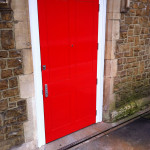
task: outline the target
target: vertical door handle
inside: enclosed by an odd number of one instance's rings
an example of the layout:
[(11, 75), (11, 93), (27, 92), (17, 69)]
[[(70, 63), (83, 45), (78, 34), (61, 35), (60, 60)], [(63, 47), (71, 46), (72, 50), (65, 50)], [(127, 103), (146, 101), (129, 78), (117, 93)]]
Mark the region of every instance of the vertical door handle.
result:
[(48, 95), (48, 86), (49, 85), (45, 84), (45, 96), (47, 99)]

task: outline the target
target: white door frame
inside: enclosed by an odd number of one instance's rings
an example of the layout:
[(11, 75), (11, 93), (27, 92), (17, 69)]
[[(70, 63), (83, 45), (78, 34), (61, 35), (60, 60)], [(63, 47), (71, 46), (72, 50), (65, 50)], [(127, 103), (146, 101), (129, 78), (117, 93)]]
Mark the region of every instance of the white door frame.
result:
[[(30, 26), (31, 36), (32, 50), (33, 60), (34, 76), (35, 98), (36, 108), (37, 136), (38, 147), (42, 147), (41, 146), (46, 144), (45, 139), (45, 132), (44, 113), (43, 99), (42, 88), (42, 81), (41, 64), (40, 47), (39, 30), (38, 17), (38, 13), (37, 0), (29, 0), (29, 6)], [(96, 122), (100, 122), (102, 121), (102, 117), (103, 97), (103, 88), (104, 68), (104, 63), (105, 43), (105, 34), (106, 14), (106, 4), (107, 0), (99, 0), (100, 5), (99, 20), (100, 24), (99, 22), (98, 40), (99, 44), (98, 52), (97, 73), (98, 85), (97, 83), (96, 107), (97, 111)]]

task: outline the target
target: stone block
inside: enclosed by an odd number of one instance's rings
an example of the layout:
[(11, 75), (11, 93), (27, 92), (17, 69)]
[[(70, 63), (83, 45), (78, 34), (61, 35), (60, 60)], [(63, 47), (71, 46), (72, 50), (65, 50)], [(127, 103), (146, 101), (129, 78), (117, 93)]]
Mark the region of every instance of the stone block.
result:
[(24, 49), (23, 52), (23, 64), (24, 74), (29, 74), (33, 73), (33, 66), (32, 53), (31, 49)]
[(28, 114), (25, 114), (17, 118), (17, 122), (24, 122), (28, 120), (27, 115)]
[(0, 80), (0, 90), (4, 90), (8, 88), (8, 80)]
[(9, 87), (12, 88), (17, 87), (18, 86), (18, 82), (17, 77), (16, 77), (9, 79)]
[(23, 74), (23, 68), (22, 67), (18, 67), (20, 68), (13, 69), (14, 75), (19, 75)]
[(118, 40), (120, 35), (120, 24), (119, 20), (107, 20), (106, 25), (106, 39), (107, 41), (114, 40)]
[(27, 112), (28, 116), (28, 121), (24, 123), (24, 128), (25, 138), (25, 142), (29, 142), (34, 140), (35, 134), (35, 120), (33, 112), (33, 101), (34, 99), (33, 98), (29, 98), (28, 100), (27, 98), (27, 106), (28, 110), (27, 108), (28, 114)]
[(20, 90), (20, 97), (23, 98), (29, 98), (34, 96), (34, 81), (33, 74), (28, 74), (30, 75), (23, 75), (19, 76), (19, 80)]
[(139, 35), (141, 33), (141, 29), (140, 25), (136, 25), (134, 29), (134, 35)]
[(6, 98), (5, 100), (1, 100), (0, 103), (0, 112), (3, 111), (7, 110), (8, 108), (8, 100)]
[(108, 41), (112, 40), (113, 26), (113, 20), (107, 20), (106, 25), (106, 40)]
[(13, 27), (13, 23), (11, 22), (0, 22), (0, 29), (8, 29)]
[(104, 97), (103, 104), (103, 108), (106, 112), (106, 110), (110, 110), (114, 108), (115, 104), (114, 93), (114, 78), (105, 77), (104, 80)]
[(113, 20), (111, 19), (118, 20), (119, 20), (121, 16), (120, 13), (116, 13), (111, 12), (107, 13), (107, 20)]
[(4, 91), (3, 92), (3, 96), (4, 98), (11, 97), (19, 95), (19, 91), (18, 88), (14, 88), (16, 89), (11, 89)]
[(11, 21), (13, 17), (12, 12), (13, 11), (2, 11), (1, 14), (1, 19), (4, 21)]
[(26, 100), (21, 100), (17, 102), (17, 106), (25, 106), (26, 104)]
[(6, 68), (6, 60), (3, 59), (3, 61), (1, 58), (0, 63), (0, 68), (2, 69)]
[(2, 30), (1, 33), (1, 41), (2, 49), (8, 50), (9, 49), (14, 49), (15, 47), (14, 35), (12, 34), (14, 34), (12, 30)]
[(30, 35), (29, 27), (27, 23), (28, 22), (19, 22), (15, 24), (15, 34), (16, 44), (16, 48), (19, 49), (31, 48), (31, 44)]
[(12, 77), (13, 76), (12, 71), (11, 69), (7, 70), (2, 70), (1, 73), (1, 77), (2, 79)]
[(1, 114), (0, 115), (0, 127), (4, 126), (3, 125), (3, 118)]
[(22, 66), (22, 59), (21, 58), (18, 58), (14, 59), (8, 59), (7, 62), (9, 68), (20, 67)]
[(26, 115), (26, 106), (22, 106), (14, 109), (7, 110), (5, 114), (5, 119), (11, 118), (14, 117), (12, 118), (17, 117), (24, 115), (25, 113)]
[(23, 21), (27, 19), (28, 17), (29, 19), (28, 8), (28, 1), (26, 0), (17, 1), (19, 0), (13, 0), (11, 4), (11, 6), (14, 12), (14, 19), (19, 21)]
[(6, 51), (0, 51), (0, 58), (7, 58), (8, 56), (8, 52)]
[(133, 22), (133, 17), (126, 17), (125, 20), (125, 24), (132, 24)]
[(120, 13), (120, 10), (121, 0), (108, 0), (107, 3), (107, 12), (111, 12)]
[(15, 102), (20, 100), (22, 99), (18, 96), (13, 97), (9, 98), (9, 102)]
[(17, 106), (16, 102), (12, 102), (14, 103), (9, 103), (9, 109), (16, 108)]
[(117, 74), (117, 59), (113, 59), (115, 60), (105, 60), (105, 69), (104, 73), (105, 77), (115, 77)]
[(105, 54), (105, 59), (110, 60), (111, 59), (115, 59), (116, 43), (115, 41), (106, 41)]
[(9, 57), (11, 58), (22, 57), (21, 54), (21, 50), (11, 50), (13, 51), (9, 51)]

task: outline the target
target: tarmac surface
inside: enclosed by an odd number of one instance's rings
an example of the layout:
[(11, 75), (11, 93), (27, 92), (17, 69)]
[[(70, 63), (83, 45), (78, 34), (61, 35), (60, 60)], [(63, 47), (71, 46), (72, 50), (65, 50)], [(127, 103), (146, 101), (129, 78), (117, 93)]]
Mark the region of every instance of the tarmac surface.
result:
[(150, 150), (150, 113), (146, 115), (139, 118), (139, 119), (132, 122), (104, 136), (97, 138), (93, 140), (90, 140), (73, 148), (70, 149), (73, 150)]

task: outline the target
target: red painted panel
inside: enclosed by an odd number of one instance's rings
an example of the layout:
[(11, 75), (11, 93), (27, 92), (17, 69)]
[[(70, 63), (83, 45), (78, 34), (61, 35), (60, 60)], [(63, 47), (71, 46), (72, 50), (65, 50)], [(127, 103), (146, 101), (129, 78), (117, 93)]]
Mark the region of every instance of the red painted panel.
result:
[(38, 0), (39, 22), (40, 39), (41, 51), (41, 56), (42, 66), (46, 64), (46, 70), (42, 70), (43, 89), (45, 94), (45, 89), (44, 85), (47, 84), (48, 86), (48, 97), (44, 95), (44, 105), (45, 125), (46, 141), (47, 143), (61, 137), (78, 130), (87, 126), (95, 123), (96, 119), (96, 91), (97, 57), (97, 51), (98, 29), (98, 0)]

